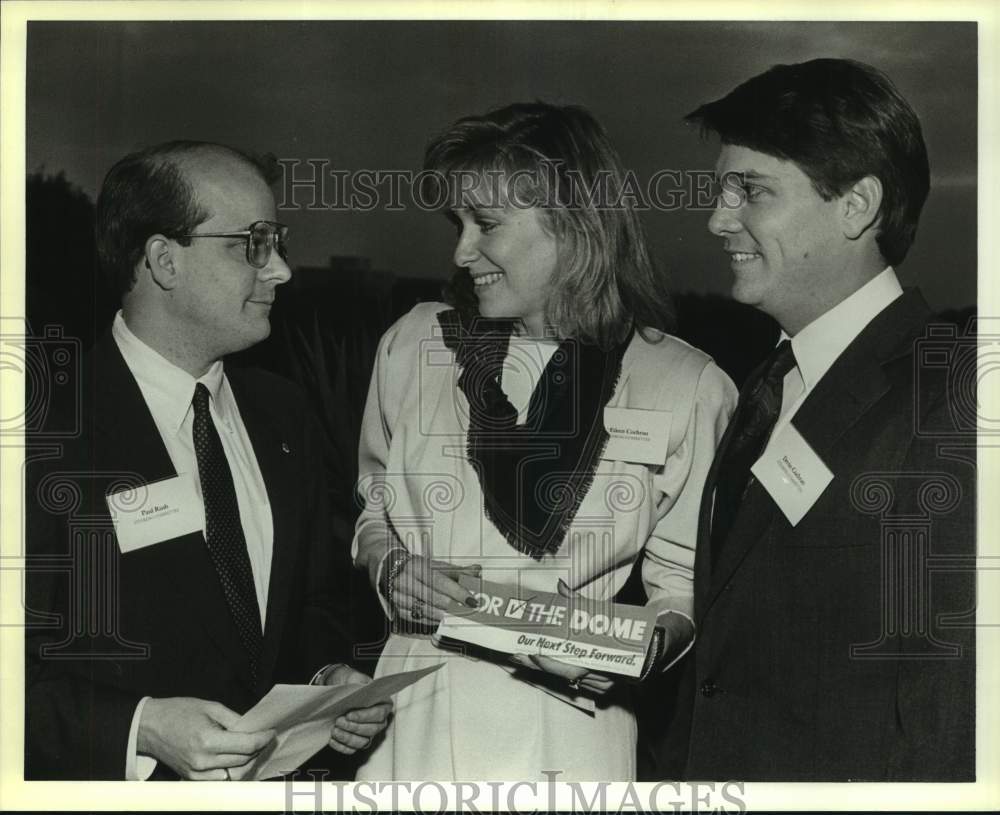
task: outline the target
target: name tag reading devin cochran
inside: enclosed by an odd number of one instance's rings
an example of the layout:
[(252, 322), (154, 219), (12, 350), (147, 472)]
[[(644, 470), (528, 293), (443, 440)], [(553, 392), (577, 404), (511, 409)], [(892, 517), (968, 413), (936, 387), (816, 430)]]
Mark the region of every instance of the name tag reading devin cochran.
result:
[(629, 408), (606, 407), (604, 411), (605, 428), (610, 436), (602, 458), (609, 460), (623, 461), (635, 463), (663, 465), (666, 459), (671, 426), (672, 413), (668, 411), (660, 411)]
[(538, 592), (479, 580), (468, 576), (459, 576), (459, 582), (473, 593), (478, 604), (475, 610), (454, 601), (437, 629), (438, 636), (510, 654), (540, 654), (580, 667), (632, 677), (640, 676), (651, 640), (655, 621), (655, 611), (644, 607), (619, 603), (610, 600), (594, 601), (578, 597), (567, 598), (555, 593)]
[(203, 508), (196, 494), (193, 481), (188, 474), (181, 475), (127, 489), (105, 496), (121, 552), (125, 553), (200, 530), (203, 526)]
[(833, 474), (792, 424), (788, 422), (771, 441), (761, 458), (751, 467), (751, 471), (765, 488), (793, 527), (803, 518), (832, 480)]

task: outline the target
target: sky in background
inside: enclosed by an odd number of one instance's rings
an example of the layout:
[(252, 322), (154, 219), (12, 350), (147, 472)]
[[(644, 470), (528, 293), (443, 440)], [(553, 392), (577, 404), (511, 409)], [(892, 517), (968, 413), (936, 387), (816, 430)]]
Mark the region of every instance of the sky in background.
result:
[[(217, 141), (291, 160), (319, 159), (339, 170), (419, 170), (427, 139), (457, 118), (513, 102), (537, 99), (585, 105), (605, 125), (628, 167), (643, 181), (660, 170), (712, 170), (718, 149), (680, 121), (684, 114), (773, 64), (829, 56), (857, 58), (885, 70), (911, 102), (923, 121), (932, 166), (932, 189), (914, 249), (900, 271), (905, 284), (919, 284), (936, 308), (959, 307), (976, 302), (976, 208), (977, 32), (975, 23), (477, 22), (302, 22), (29, 23), (27, 62), (27, 168), (64, 173), (93, 198), (108, 167), (123, 154), (142, 146), (178, 137)], [(454, 231), (441, 217), (409, 206), (397, 212), (378, 207), (369, 212), (285, 209), (278, 216), (293, 228), (293, 264), (325, 265), (331, 255), (359, 255), (398, 275), (444, 278), (450, 273)], [(643, 217), (656, 260), (670, 275), (677, 291), (727, 292), (730, 272), (717, 240), (706, 231), (707, 212), (650, 210)]]

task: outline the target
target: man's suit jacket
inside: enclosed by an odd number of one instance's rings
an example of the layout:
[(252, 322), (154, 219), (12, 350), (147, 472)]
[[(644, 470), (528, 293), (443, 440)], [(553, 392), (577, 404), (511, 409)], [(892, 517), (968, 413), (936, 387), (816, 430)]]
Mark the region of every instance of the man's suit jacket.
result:
[[(81, 433), (48, 456), (41, 447), (29, 447), (27, 471), (27, 549), (26, 778), (123, 779), (128, 732), (140, 698), (185, 696), (217, 701), (242, 714), (277, 681), (307, 683), (315, 670), (327, 663), (347, 661), (349, 646), (337, 581), (344, 579), (329, 526), (328, 501), (318, 427), (293, 385), (262, 371), (226, 372), (263, 476), (273, 514), (274, 538), (263, 645), (257, 684), (251, 683), (249, 665), (201, 531), (121, 554), (104, 497), (109, 492), (175, 475), (169, 456), (137, 385), (109, 334), (84, 358), (82, 387), (74, 394), (79, 402), (62, 406), (58, 412), (78, 411)], [(161, 763), (157, 773), (171, 775)]]
[(835, 362), (791, 420), (835, 477), (799, 524), (793, 528), (759, 482), (752, 482), (716, 564), (711, 562), (710, 527), (714, 487), (731, 432), (722, 440), (704, 492), (696, 564), (696, 644), (685, 665), (678, 699), (660, 745), (660, 776), (697, 779), (798, 780), (973, 780), (975, 771), (974, 553), (975, 549), (975, 434), (946, 444), (928, 431), (953, 424), (954, 396), (935, 367), (947, 362), (944, 356), (914, 355), (930, 313), (918, 291), (908, 291), (876, 317)]

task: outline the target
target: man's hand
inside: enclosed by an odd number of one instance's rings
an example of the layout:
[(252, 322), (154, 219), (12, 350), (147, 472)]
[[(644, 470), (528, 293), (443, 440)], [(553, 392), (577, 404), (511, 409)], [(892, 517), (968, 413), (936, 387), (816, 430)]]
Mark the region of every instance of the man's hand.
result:
[[(330, 747), (338, 752), (349, 755), (370, 746), (374, 738), (387, 727), (392, 708), (391, 701), (367, 707), (354, 709), (341, 716), (334, 722), (329, 743)], [(345, 665), (339, 665), (319, 678), (319, 684), (328, 685), (356, 684), (364, 685), (373, 681), (370, 677)]]
[(275, 730), (246, 733), (231, 732), (227, 729), (237, 722), (241, 716), (219, 703), (195, 698), (175, 697), (148, 700), (142, 711), (138, 730), (137, 751), (167, 764), (183, 778), (190, 780), (229, 780), (228, 768), (243, 766), (275, 737)]

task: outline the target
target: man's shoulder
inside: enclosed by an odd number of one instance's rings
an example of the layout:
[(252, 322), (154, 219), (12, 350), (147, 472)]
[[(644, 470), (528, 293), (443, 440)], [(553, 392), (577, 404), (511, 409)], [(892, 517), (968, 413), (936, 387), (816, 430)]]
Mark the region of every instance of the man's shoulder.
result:
[(244, 403), (248, 400), (259, 406), (280, 405), (283, 410), (297, 415), (311, 410), (306, 394), (300, 385), (274, 372), (258, 367), (234, 367), (225, 369), (237, 403)]
[(238, 383), (240, 387), (266, 393), (274, 393), (278, 396), (304, 398), (302, 390), (300, 386), (283, 376), (263, 368), (251, 366), (235, 366), (226, 368), (226, 375), (231, 382)]

